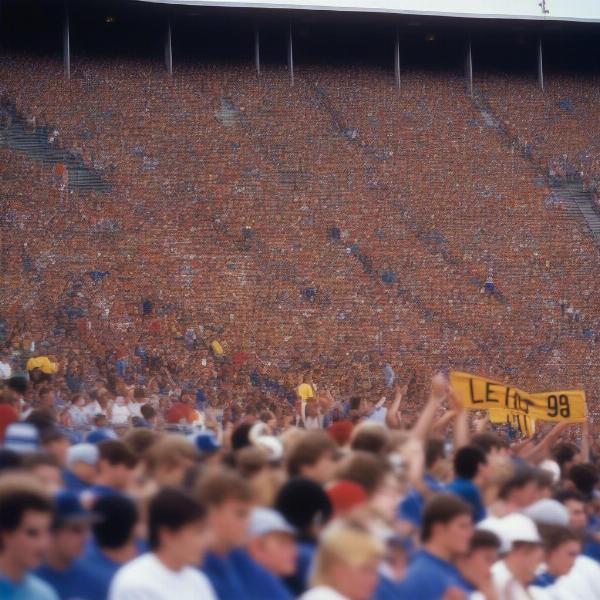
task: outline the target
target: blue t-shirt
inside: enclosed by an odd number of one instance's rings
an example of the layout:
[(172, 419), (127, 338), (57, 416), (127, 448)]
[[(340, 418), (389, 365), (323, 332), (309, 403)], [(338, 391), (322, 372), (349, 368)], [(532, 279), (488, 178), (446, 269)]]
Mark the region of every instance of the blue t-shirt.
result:
[(246, 597), (255, 600), (293, 600), (293, 596), (288, 591), (279, 578), (275, 576), (265, 568), (250, 557), (245, 550), (239, 549), (234, 551), (229, 555), (233, 565), (241, 577), (246, 593)]
[(63, 480), (66, 490), (79, 494), (86, 490), (90, 487), (87, 483), (80, 479), (76, 474), (69, 470), (65, 469), (62, 474), (63, 476)]
[(477, 523), (486, 517), (486, 510), (483, 504), (479, 488), (470, 480), (458, 477), (453, 482), (448, 485), (448, 491), (453, 493), (472, 506), (473, 510), (473, 518)]
[(45, 582), (34, 575), (28, 574), (20, 582), (16, 583), (10, 580), (0, 573), (0, 598), (3, 600), (59, 600), (56, 592)]
[(454, 565), (436, 556), (425, 550), (421, 550), (410, 565), (404, 580), (398, 584), (398, 598), (404, 598), (412, 600), (441, 600), (450, 587), (456, 587), (462, 590), (466, 591), (462, 577)]
[(81, 563), (86, 566), (95, 568), (102, 578), (109, 584), (118, 569), (124, 565), (109, 558), (101, 549), (93, 539), (92, 539), (88, 545), (84, 554), (81, 560)]
[(293, 596), (288, 592), (282, 582), (255, 561), (242, 549), (236, 549), (223, 557), (210, 552), (206, 556), (202, 570), (209, 579), (219, 600), (292, 600)]
[(593, 559), (600, 562), (600, 543), (594, 539), (589, 538), (584, 542), (582, 554)]
[(52, 587), (58, 594), (60, 600), (106, 600), (110, 581), (103, 577), (100, 572), (89, 564), (77, 559), (69, 569), (59, 571), (47, 565), (43, 565), (36, 571), (36, 575)]
[(239, 599), (244, 600), (248, 598), (241, 575), (237, 570), (232, 561), (229, 554), (223, 557), (211, 552), (207, 552), (202, 569), (202, 570), (209, 579), (219, 600)]
[[(406, 496), (400, 504), (398, 508), (398, 517), (403, 520), (407, 521), (417, 527), (421, 527), (423, 508), (424, 510), (425, 500), (422, 494), (416, 490), (411, 490)], [(432, 492), (443, 492), (446, 486), (427, 473), (424, 477), (424, 482)]]
[(309, 578), (316, 551), (316, 546), (309, 542), (300, 542), (297, 546), (296, 572), (291, 576), (285, 578), (284, 583), (293, 596), (299, 596), (307, 590)]
[(372, 600), (399, 600), (400, 598), (399, 584), (384, 576), (380, 575), (379, 582)]

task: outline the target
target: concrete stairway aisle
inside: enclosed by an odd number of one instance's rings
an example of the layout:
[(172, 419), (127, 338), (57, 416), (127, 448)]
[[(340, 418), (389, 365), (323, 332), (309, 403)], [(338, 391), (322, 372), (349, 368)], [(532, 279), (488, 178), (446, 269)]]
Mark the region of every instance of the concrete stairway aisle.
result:
[(48, 166), (60, 163), (64, 165), (68, 171), (68, 186), (73, 190), (103, 192), (109, 192), (111, 188), (109, 183), (105, 181), (100, 173), (85, 164), (81, 157), (69, 150), (50, 144), (48, 137), (49, 129), (45, 126), (34, 128), (29, 127), (22, 116), (9, 103), (3, 102), (0, 105), (0, 147), (24, 153), (32, 159)]
[(564, 206), (565, 212), (567, 215), (581, 218), (582, 217), (594, 239), (596, 246), (600, 249), (600, 211), (596, 204), (592, 193), (584, 189), (583, 184), (580, 180), (576, 180), (551, 177), (549, 184), (554, 193)]

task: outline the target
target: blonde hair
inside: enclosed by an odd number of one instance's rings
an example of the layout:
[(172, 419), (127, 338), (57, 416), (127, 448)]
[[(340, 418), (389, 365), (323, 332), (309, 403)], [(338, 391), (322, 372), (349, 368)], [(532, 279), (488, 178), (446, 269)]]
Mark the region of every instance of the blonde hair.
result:
[(331, 577), (333, 567), (340, 563), (357, 568), (382, 558), (384, 551), (383, 544), (364, 526), (357, 521), (338, 520), (330, 524), (322, 534), (315, 560), (311, 582), (313, 586), (333, 584)]

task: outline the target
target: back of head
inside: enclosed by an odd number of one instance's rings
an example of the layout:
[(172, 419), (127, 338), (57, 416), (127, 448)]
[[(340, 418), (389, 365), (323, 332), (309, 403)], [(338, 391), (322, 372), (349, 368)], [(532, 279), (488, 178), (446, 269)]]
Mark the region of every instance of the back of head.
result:
[(389, 444), (389, 430), (382, 426), (381, 424), (367, 421), (359, 425), (354, 429), (351, 440), (351, 449), (357, 451), (362, 451), (371, 453), (377, 455), (383, 455), (387, 449)]
[(332, 515), (332, 506), (328, 496), (319, 484), (310, 479), (302, 477), (297, 477), (289, 480), (281, 487), (275, 502), (275, 507), (298, 531), (300, 537), (310, 539), (312, 535), (312, 529), (314, 525), (324, 525)]
[(139, 516), (135, 502), (123, 494), (110, 494), (99, 497), (93, 505), (93, 510), (99, 517), (98, 521), (94, 523), (93, 528), (94, 537), (100, 548), (115, 550), (122, 547), (131, 541)]
[(122, 465), (131, 469), (135, 467), (138, 459), (135, 455), (123, 441), (117, 440), (106, 440), (98, 443), (99, 457), (100, 461), (107, 461), (111, 466)]
[(459, 448), (455, 454), (453, 463), (456, 476), (464, 479), (471, 480), (475, 478), (478, 472), (480, 465), (486, 464), (487, 460), (483, 451), (477, 447), (468, 445)]
[(171, 469), (179, 466), (183, 462), (194, 462), (198, 460), (198, 452), (192, 443), (187, 439), (181, 436), (175, 435), (165, 435), (149, 448), (145, 454), (146, 467), (151, 472), (161, 469)]
[(552, 447), (552, 457), (558, 464), (562, 470), (565, 465), (573, 460), (580, 451), (578, 446), (572, 442), (561, 442)]
[(123, 440), (132, 453), (133, 452), (140, 460), (151, 446), (158, 442), (161, 437), (160, 432), (145, 428), (135, 428), (128, 431)]
[(573, 484), (576, 490), (580, 492), (587, 499), (591, 498), (595, 488), (599, 480), (598, 472), (595, 466), (590, 463), (583, 463), (572, 466), (568, 471), (568, 478)]
[(389, 467), (383, 458), (367, 452), (354, 452), (342, 461), (337, 471), (337, 478), (342, 480), (351, 481), (360, 485), (368, 495), (372, 495), (380, 487), (389, 471)]

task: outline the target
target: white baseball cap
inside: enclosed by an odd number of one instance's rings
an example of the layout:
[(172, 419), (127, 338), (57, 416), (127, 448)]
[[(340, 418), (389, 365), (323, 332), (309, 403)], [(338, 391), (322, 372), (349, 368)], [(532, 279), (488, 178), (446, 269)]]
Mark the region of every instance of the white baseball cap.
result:
[(512, 513), (502, 519), (501, 528), (506, 539), (510, 542), (511, 546), (515, 543), (522, 542), (538, 544), (542, 542), (539, 532), (535, 523), (531, 518), (523, 514), (517, 513)]
[(257, 537), (271, 533), (287, 533), (295, 536), (296, 531), (285, 519), (279, 512), (273, 509), (261, 507), (257, 507), (252, 512), (250, 517), (249, 532), (250, 537)]

